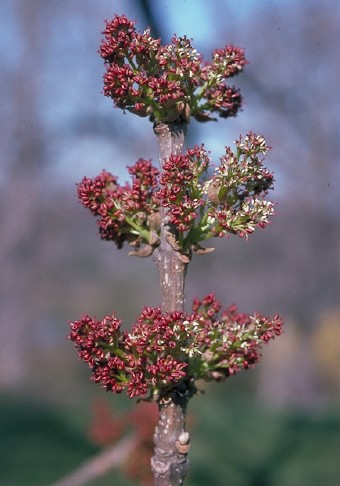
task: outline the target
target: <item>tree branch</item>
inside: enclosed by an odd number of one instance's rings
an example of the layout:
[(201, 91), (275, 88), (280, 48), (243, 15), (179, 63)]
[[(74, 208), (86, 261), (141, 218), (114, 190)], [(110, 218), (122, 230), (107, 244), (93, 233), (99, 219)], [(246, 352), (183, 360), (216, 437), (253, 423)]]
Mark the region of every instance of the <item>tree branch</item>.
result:
[[(184, 309), (185, 280), (187, 264), (180, 259), (181, 255), (169, 244), (169, 237), (172, 233), (168, 224), (167, 209), (162, 207), (161, 214), (161, 243), (155, 254), (155, 260), (159, 269), (160, 277), (161, 299), (163, 312), (167, 312), (171, 311)], [(187, 123), (161, 123), (154, 126), (154, 131), (157, 137), (159, 148), (159, 158), (160, 168), (162, 169), (165, 159), (167, 159), (172, 155), (177, 155), (181, 154), (184, 143)]]
[(125, 437), (118, 442), (102, 451), (94, 457), (88, 460), (77, 469), (60, 480), (50, 485), (51, 486), (82, 486), (99, 477), (102, 476), (112, 469), (121, 465), (128, 457), (136, 445), (136, 438), (134, 435), (130, 435)]
[[(151, 461), (152, 469), (156, 486), (177, 486), (182, 485), (189, 468), (189, 462), (187, 456), (189, 448), (190, 437), (186, 429), (186, 412), (187, 404), (194, 392), (194, 387), (188, 382), (184, 382), (165, 396), (160, 397), (158, 402), (159, 410), (159, 421), (154, 433), (154, 455)], [(163, 312), (178, 311), (184, 310), (185, 282), (186, 271), (188, 262), (183, 261), (182, 256), (169, 242), (169, 234), (175, 241), (175, 236), (169, 227), (166, 207), (162, 208), (161, 221), (161, 243), (156, 251), (155, 259), (159, 269), (162, 305)], [(156, 125), (154, 129), (159, 145), (159, 160), (161, 170), (166, 159), (173, 155), (178, 155), (182, 153), (184, 143), (187, 123), (163, 123)]]

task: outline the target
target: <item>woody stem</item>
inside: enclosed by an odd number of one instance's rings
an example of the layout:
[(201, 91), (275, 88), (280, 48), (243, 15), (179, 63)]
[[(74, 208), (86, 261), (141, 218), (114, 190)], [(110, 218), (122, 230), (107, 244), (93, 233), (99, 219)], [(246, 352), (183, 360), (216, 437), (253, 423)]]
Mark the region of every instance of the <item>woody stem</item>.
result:
[[(171, 390), (168, 394), (161, 396), (158, 402), (159, 408), (159, 421), (154, 433), (154, 455), (152, 459), (152, 468), (155, 486), (182, 486), (189, 467), (187, 455), (189, 448), (189, 436), (186, 430), (186, 406), (193, 393), (193, 386), (188, 382), (183, 382), (175, 389)], [(161, 208), (161, 242), (155, 253), (155, 258), (160, 274), (161, 302), (163, 312), (178, 311), (184, 311), (185, 289), (185, 281), (187, 264), (180, 259), (180, 254), (169, 243), (169, 233), (171, 236), (171, 229), (168, 222), (167, 208)], [(173, 155), (181, 154), (184, 143), (187, 123), (163, 123), (156, 125), (154, 129), (159, 145), (159, 159), (161, 171), (166, 159)]]

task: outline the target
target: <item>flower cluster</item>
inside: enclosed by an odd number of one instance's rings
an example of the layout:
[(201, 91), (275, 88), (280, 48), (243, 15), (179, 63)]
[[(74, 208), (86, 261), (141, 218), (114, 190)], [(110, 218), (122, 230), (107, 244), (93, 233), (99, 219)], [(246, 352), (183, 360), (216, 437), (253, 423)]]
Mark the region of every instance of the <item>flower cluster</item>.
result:
[(263, 137), (250, 132), (244, 138), (240, 137), (236, 142), (236, 154), (228, 146), (226, 149), (226, 153), (220, 160), (220, 165), (216, 168), (214, 176), (206, 183), (205, 188), (208, 198), (212, 202), (212, 206), (207, 212), (208, 216), (207, 220), (211, 228), (211, 236), (223, 236), (230, 233), (237, 234), (241, 237), (246, 236), (254, 231), (256, 226), (265, 227), (274, 211), (274, 204), (263, 198), (273, 186), (274, 177), (267, 168), (263, 167), (261, 157), (266, 155), (269, 149)]
[(194, 313), (191, 319), (191, 331), (196, 334), (195, 344), (196, 350), (190, 352), (195, 356), (191, 363), (191, 373), (198, 378), (220, 381), (245, 369), (252, 368), (258, 361), (260, 357), (259, 350), (262, 344), (266, 343), (277, 336), (281, 335), (283, 322), (277, 314), (272, 318), (268, 318), (256, 313), (250, 316), (248, 314), (240, 313), (235, 305), (231, 305), (226, 310), (221, 310), (221, 305), (211, 293), (201, 300), (195, 298), (193, 306)]
[(242, 370), (254, 366), (260, 356), (258, 351), (262, 344), (282, 333), (282, 320), (276, 315), (272, 319), (255, 314), (251, 316), (239, 313), (236, 307), (232, 306), (225, 310), (221, 310), (221, 305), (211, 293), (201, 300), (195, 298), (191, 315), (180, 311), (164, 313), (158, 308), (145, 307), (131, 331), (120, 332), (121, 321), (113, 315), (107, 316), (100, 321), (87, 315), (83, 315), (80, 320), (70, 323), (71, 331), (69, 337), (78, 349), (78, 355), (92, 368), (92, 380), (102, 385), (106, 390), (119, 393), (125, 390), (130, 398), (136, 397), (157, 399), (178, 386), (182, 381), (191, 382), (200, 379), (220, 381)]
[(99, 231), (102, 238), (114, 241), (120, 249), (126, 240), (131, 245), (139, 247), (141, 240), (151, 245), (157, 246), (158, 242), (157, 232), (159, 224), (159, 204), (154, 195), (154, 191), (158, 186), (158, 171), (149, 160), (139, 159), (134, 165), (128, 168), (129, 172), (132, 177), (131, 185), (127, 184), (120, 186), (117, 178), (104, 170), (94, 179), (84, 177), (81, 183), (77, 184), (77, 191), (78, 197), (83, 205), (91, 210), (94, 215), (98, 217)]
[(187, 249), (203, 240), (213, 237), (234, 234), (244, 237), (253, 232), (256, 226), (264, 227), (269, 222), (269, 216), (273, 214), (273, 203), (263, 199), (273, 185), (273, 175), (262, 165), (261, 154), (266, 155), (269, 149), (263, 137), (250, 132), (247, 136), (236, 141), (236, 153), (234, 154), (230, 147), (226, 147), (226, 153), (220, 160), (220, 165), (216, 168), (214, 176), (206, 180), (200, 176), (207, 171), (209, 164), (209, 157), (203, 146), (188, 150), (186, 155), (178, 156), (170, 156), (169, 161), (164, 165), (160, 183), (165, 188), (156, 194), (165, 206), (169, 207), (170, 221), (178, 229), (178, 237), (183, 249)]
[(226, 80), (242, 71), (246, 63), (243, 49), (230, 45), (214, 51), (210, 62), (204, 62), (201, 55), (193, 47), (190, 39), (185, 36), (181, 37), (173, 36), (170, 44), (162, 46), (159, 39), (152, 38), (149, 28), (142, 33), (135, 30), (135, 23), (124, 16), (116, 15), (112, 21), (107, 22), (99, 52), (108, 67), (104, 76), (104, 95), (112, 98), (117, 107), (128, 110), (140, 116), (148, 116), (158, 122), (170, 122), (180, 118), (188, 121), (190, 114), (200, 121), (212, 119), (210, 113), (216, 113), (222, 117), (235, 116), (242, 103), (241, 95), (237, 89), (226, 84)]
[(227, 236), (231, 233), (246, 238), (257, 226), (265, 227), (274, 211), (273, 203), (264, 199), (273, 184), (273, 176), (264, 166), (261, 157), (266, 155), (269, 149), (263, 137), (250, 132), (244, 138), (240, 137), (235, 143), (237, 148), (234, 152), (228, 147), (213, 175), (208, 177), (210, 158), (203, 145), (188, 149), (185, 154), (171, 156), (164, 162), (161, 176), (150, 161), (140, 160), (128, 170), (133, 177), (131, 185), (119, 186), (116, 177), (104, 171), (93, 180), (86, 178), (78, 185), (78, 196), (83, 205), (91, 210), (99, 219), (99, 230), (102, 238), (115, 241), (120, 249), (125, 240), (131, 245), (139, 246), (144, 242), (145, 248), (131, 253), (143, 256), (150, 255), (159, 242), (159, 223), (161, 206), (167, 208), (169, 223), (174, 228), (177, 248), (181, 251), (189, 251), (200, 242), (209, 238)]
[(203, 194), (201, 180), (203, 175), (207, 173), (210, 159), (203, 145), (201, 147), (196, 146), (192, 149), (188, 149), (185, 155), (171, 155), (169, 159), (163, 164), (163, 171), (159, 181), (162, 188), (156, 193), (163, 206), (169, 208), (169, 217), (170, 223), (174, 225), (180, 233), (188, 231), (195, 222), (198, 213), (203, 209), (205, 202), (203, 199)]
[[(92, 369), (92, 380), (104, 386), (107, 390), (119, 393), (126, 388), (129, 398), (145, 396), (149, 390), (157, 390), (170, 388), (180, 382), (187, 375), (184, 370), (187, 366), (185, 359), (185, 353), (180, 349), (181, 343), (185, 343), (186, 331), (183, 323), (184, 317), (181, 312), (174, 312), (164, 316), (159, 308), (144, 308), (137, 322), (133, 327), (131, 332), (120, 332), (121, 323), (114, 315), (106, 317), (100, 321), (87, 315), (83, 315), (80, 320), (71, 323), (71, 329), (70, 338), (79, 350), (79, 357), (89, 364)], [(180, 336), (181, 341), (177, 342)]]

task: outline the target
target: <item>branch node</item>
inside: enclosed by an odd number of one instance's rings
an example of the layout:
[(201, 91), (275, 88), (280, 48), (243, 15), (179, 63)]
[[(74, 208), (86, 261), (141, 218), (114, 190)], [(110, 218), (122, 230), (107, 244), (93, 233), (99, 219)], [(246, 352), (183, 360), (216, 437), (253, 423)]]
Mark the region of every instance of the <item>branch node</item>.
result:
[(178, 439), (176, 442), (175, 440), (175, 445), (178, 452), (184, 455), (187, 455), (189, 451), (190, 447), (190, 444), (181, 444), (181, 443)]

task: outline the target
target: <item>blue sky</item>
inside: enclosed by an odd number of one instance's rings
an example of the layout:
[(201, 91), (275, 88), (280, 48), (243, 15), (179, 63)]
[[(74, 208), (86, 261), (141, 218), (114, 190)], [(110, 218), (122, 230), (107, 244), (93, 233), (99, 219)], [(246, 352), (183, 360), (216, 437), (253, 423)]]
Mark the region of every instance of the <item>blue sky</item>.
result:
[[(96, 175), (104, 166), (125, 177), (125, 166), (134, 162), (138, 156), (157, 158), (157, 150), (149, 122), (129, 114), (124, 116), (121, 111), (112, 108), (112, 102), (101, 95), (102, 85), (103, 64), (97, 53), (105, 18), (110, 18), (116, 13), (125, 13), (137, 21), (137, 28), (143, 30), (146, 26), (139, 11), (137, 0), (103, 0), (79, 2), (75, 0), (49, 0), (48, 13), (42, 22), (41, 43), (46, 38), (49, 43), (49, 50), (35, 60), (36, 82), (39, 88), (38, 105), (39, 116), (47, 128), (51, 163), (49, 170), (62, 179), (66, 176), (77, 182), (83, 175)], [(251, 74), (263, 52), (263, 42), (268, 42), (268, 55), (272, 47), (271, 41), (277, 41), (277, 36), (284, 32), (287, 26), (280, 16), (281, 9), (291, 10), (290, 25), (294, 24), (296, 9), (306, 7), (305, 1), (275, 0), (268, 1), (242, 0), (221, 0), (214, 2), (203, 0), (155, 0), (153, 4), (167, 37), (163, 42), (167, 42), (173, 33), (185, 34), (193, 38), (195, 47), (208, 58), (213, 49), (231, 42), (244, 47), (251, 64), (246, 68)], [(225, 145), (249, 129), (262, 132), (270, 125), (268, 110), (264, 106), (260, 116), (256, 112), (258, 105), (253, 101), (253, 93), (241, 88), (245, 99), (244, 111), (235, 119), (200, 126), (195, 132), (195, 143), (205, 142), (207, 147), (217, 156), (222, 155)], [(18, 16), (25, 0), (2, 0), (0, 7), (0, 16), (6, 20), (0, 32), (0, 38), (4, 69), (13, 75), (19, 69), (25, 54), (26, 44), (21, 34)], [(100, 127), (96, 126), (90, 127), (86, 133), (78, 136), (74, 126), (83, 123), (95, 115), (99, 123), (105, 123), (110, 131), (110, 119), (112, 123), (112, 130), (120, 130), (127, 122), (135, 143), (118, 144), (114, 137), (99, 135)], [(268, 64), (268, 74), (272, 68), (282, 69), (282, 78), (276, 81), (289, 88), (296, 74), (294, 65), (290, 63), (295, 45), (279, 45), (281, 50), (274, 60), (275, 66)], [(264, 11), (272, 13), (273, 21), (268, 32), (257, 32), (254, 42), (249, 43), (248, 30), (258, 19), (257, 15)], [(234, 80), (236, 86), (242, 86), (242, 75)], [(322, 2), (322, 9), (333, 4), (332, 0)], [(120, 143), (128, 133), (119, 133)], [(7, 97), (5, 102), (8, 110), (10, 101)], [(89, 12), (86, 17), (84, 13), (86, 8)]]

